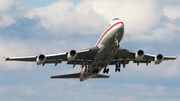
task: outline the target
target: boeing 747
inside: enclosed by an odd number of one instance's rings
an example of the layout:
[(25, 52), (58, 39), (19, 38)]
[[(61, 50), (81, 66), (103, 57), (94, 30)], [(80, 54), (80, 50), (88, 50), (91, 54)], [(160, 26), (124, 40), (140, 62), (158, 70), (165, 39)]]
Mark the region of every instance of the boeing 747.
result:
[(159, 64), (164, 60), (174, 60), (178, 57), (170, 56), (164, 56), (161, 54), (155, 55), (145, 54), (143, 50), (139, 50), (136, 52), (130, 51), (127, 49), (119, 47), (119, 44), (123, 37), (124, 33), (124, 23), (118, 18), (114, 18), (109, 24), (104, 32), (99, 39), (95, 47), (87, 49), (81, 50), (72, 50), (68, 52), (55, 54), (47, 55), (41, 54), (37, 56), (17, 57), (4, 57), (5, 61), (19, 61), (32, 62), (36, 62), (38, 66), (39, 65), (45, 66), (43, 65), (47, 64), (52, 63), (56, 66), (58, 63), (62, 63), (62, 61), (66, 61), (68, 65), (69, 64), (73, 65), (73, 69), (76, 65), (80, 65), (81, 69), (79, 73), (70, 74), (53, 76), (50, 78), (68, 78), (66, 79), (73, 78), (78, 78), (81, 82), (90, 78), (109, 78), (109, 76), (107, 75), (99, 74), (102, 69), (104, 74), (107, 73), (108, 75), (109, 70), (108, 65), (115, 65), (115, 70), (116, 72), (120, 72), (121, 68), (120, 70), (121, 65), (125, 68), (126, 64), (127, 64), (131, 61), (132, 61), (138, 65), (141, 63), (146, 63), (146, 66), (147, 65), (153, 61), (154, 61), (155, 64)]

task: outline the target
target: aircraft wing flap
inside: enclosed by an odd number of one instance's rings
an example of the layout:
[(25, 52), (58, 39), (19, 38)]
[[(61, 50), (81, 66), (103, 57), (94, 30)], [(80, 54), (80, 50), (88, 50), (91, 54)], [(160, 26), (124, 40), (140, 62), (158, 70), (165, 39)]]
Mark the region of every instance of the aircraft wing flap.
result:
[(75, 78), (73, 79), (80, 78), (80, 73), (75, 73), (73, 74), (67, 74), (63, 75), (51, 76), (51, 78), (63, 78), (68, 79)]
[(82, 51), (77, 52), (77, 56), (76, 59), (83, 59), (87, 58), (88, 59), (92, 59), (90, 60), (94, 59), (94, 57), (98, 51), (98, 49), (93, 49), (95, 50), (92, 49), (87, 50), (89, 51), (83, 52), (84, 51), (80, 52)]
[[(126, 49), (121, 48), (119, 49), (118, 50), (115, 56), (114, 55), (114, 59), (118, 58), (121, 59), (125, 59), (123, 58), (130, 59), (130, 61), (134, 61), (136, 52), (130, 51)], [(156, 55), (145, 54), (143, 58), (144, 59), (148, 59), (152, 61), (154, 60), (155, 56)]]
[[(82, 60), (75, 60), (77, 61), (73, 60), (72, 61), (68, 61), (67, 64), (72, 64), (81, 65), (85, 62)], [(85, 63), (90, 64), (93, 63), (91, 62), (93, 61), (89, 61)]]
[(56, 60), (58, 59), (55, 59), (51, 60), (47, 60), (46, 59), (45, 64), (50, 63), (62, 63), (62, 60), (60, 59)]
[(129, 59), (132, 61), (133, 58), (134, 60), (135, 55), (134, 54), (136, 53), (126, 50), (127, 49), (118, 49), (118, 50), (115, 55), (114, 58), (115, 59), (117, 58), (122, 59), (126, 59), (124, 58)]
[[(93, 59), (96, 54), (98, 50), (99, 49), (94, 48), (96, 49), (91, 48), (89, 49), (81, 50), (77, 51), (77, 55), (76, 59), (85, 59), (83, 58)], [(67, 58), (67, 56), (68, 52), (66, 53), (54, 54), (50, 55), (46, 55), (46, 58), (49, 59), (57, 59), (58, 58), (63, 60), (64, 61), (68, 61)]]
[[(77, 55), (76, 59), (85, 59), (85, 58), (89, 59), (93, 59), (99, 49), (100, 48), (97, 47), (93, 48), (82, 50), (77, 51)], [(36, 58), (39, 56), (27, 56), (25, 57), (2, 57), (6, 60), (4, 61), (21, 61), (32, 62), (36, 62)], [(68, 52), (64, 53), (62, 53), (47, 55), (45, 55), (47, 63), (48, 63), (51, 61), (49, 60), (53, 60), (50, 62), (54, 63), (55, 62), (51, 62), (54, 60), (61, 59), (63, 61), (67, 61), (67, 56)]]
[[(116, 54), (115, 53), (114, 59), (118, 59), (116, 58), (123, 59), (129, 59), (130, 61), (134, 61), (134, 63), (137, 63), (137, 61), (135, 61), (135, 56), (136, 52), (130, 51), (126, 49), (120, 48), (119, 48)], [(145, 54), (144, 55), (143, 59), (138, 62), (141, 63), (148, 63), (146, 62), (150, 63), (151, 61), (155, 61), (154, 60), (156, 56), (157, 55)], [(164, 56), (164, 60), (174, 60), (178, 57), (171, 56)]]
[[(109, 64), (109, 65), (113, 65), (117, 64), (117, 61), (116, 60), (112, 60)], [(124, 59), (119, 59), (119, 63), (122, 64), (124, 63)], [(127, 59), (126, 62), (126, 64), (129, 64), (129, 61), (131, 60)]]
[(68, 60), (67, 59), (67, 53), (59, 53), (57, 54), (45, 55), (47, 60), (61, 59), (64, 61)]
[(151, 63), (150, 59), (149, 61), (147, 60), (143, 60), (145, 59), (138, 61), (134, 60), (133, 63)]

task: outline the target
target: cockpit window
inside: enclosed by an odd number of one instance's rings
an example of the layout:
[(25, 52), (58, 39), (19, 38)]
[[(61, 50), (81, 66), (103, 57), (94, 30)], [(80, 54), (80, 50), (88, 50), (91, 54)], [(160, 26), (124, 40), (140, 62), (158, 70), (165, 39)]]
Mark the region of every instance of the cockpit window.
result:
[(112, 24), (108, 24), (108, 26), (106, 27), (108, 27)]
[(113, 21), (115, 20), (119, 20), (119, 18), (114, 18)]

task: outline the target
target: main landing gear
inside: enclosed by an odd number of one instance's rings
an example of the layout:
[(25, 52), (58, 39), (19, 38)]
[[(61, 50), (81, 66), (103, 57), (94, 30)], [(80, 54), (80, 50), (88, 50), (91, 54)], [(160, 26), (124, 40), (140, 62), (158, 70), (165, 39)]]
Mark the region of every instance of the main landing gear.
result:
[(108, 75), (109, 69), (110, 68), (104, 68), (103, 73), (107, 73)]
[(120, 67), (121, 65), (120, 64), (116, 64), (115, 72), (118, 72), (116, 71), (120, 72), (121, 71)]
[(96, 73), (97, 74), (99, 70), (98, 68), (94, 68), (93, 70), (93, 74)]

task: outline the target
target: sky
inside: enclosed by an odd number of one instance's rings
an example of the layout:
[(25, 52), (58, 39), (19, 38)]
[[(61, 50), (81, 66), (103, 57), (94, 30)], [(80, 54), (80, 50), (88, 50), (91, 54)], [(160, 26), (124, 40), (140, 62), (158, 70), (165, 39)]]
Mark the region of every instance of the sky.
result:
[(91, 79), (81, 82), (77, 79), (50, 79), (51, 76), (55, 75), (72, 73), (76, 73), (80, 71), (80, 67), (77, 66), (73, 69), (71, 65), (66, 65), (66, 63), (58, 64), (55, 68), (55, 64), (48, 64), (43, 67), (41, 66), (37, 66), (36, 63), (14, 62), (5, 62), (3, 58), (0, 59), (0, 100), (3, 101), (52, 101), (67, 101), (71, 100), (80, 101), (98, 101), (100, 100), (107, 101), (179, 101), (180, 99), (180, 52), (179, 54), (180, 48), (178, 44), (180, 43), (180, 0), (0, 0), (0, 57), (7, 56), (32, 56), (42, 54), (51, 54), (64, 52), (68, 52), (73, 49), (75, 50), (88, 48), (94, 46), (110, 21), (116, 17), (120, 18), (123, 22), (125, 26), (125, 31), (124, 36), (120, 44), (121, 47), (126, 48), (133, 51), (137, 51), (141, 49), (148, 54), (162, 54), (165, 56), (177, 56), (176, 61), (164, 61), (159, 65), (155, 65), (153, 61), (148, 67), (144, 64), (140, 64), (140, 66), (131, 62), (124, 68), (122, 68), (120, 73), (115, 71), (115, 66), (109, 66), (110, 71), (108, 75), (110, 75), (110, 79)]

